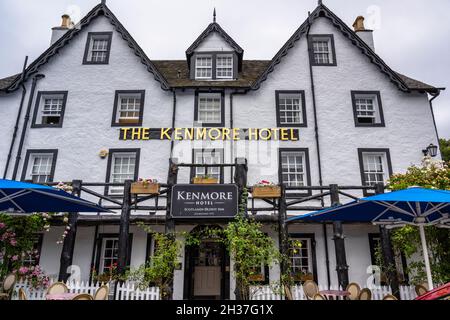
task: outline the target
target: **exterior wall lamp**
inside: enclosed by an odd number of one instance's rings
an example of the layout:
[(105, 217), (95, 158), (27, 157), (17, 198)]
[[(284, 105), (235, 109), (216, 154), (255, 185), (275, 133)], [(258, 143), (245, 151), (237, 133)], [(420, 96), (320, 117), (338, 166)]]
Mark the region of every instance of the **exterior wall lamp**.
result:
[(426, 157), (428, 155), (432, 157), (436, 157), (437, 155), (438, 147), (436, 145), (432, 144), (430, 144), (426, 149), (422, 150), (423, 153)]

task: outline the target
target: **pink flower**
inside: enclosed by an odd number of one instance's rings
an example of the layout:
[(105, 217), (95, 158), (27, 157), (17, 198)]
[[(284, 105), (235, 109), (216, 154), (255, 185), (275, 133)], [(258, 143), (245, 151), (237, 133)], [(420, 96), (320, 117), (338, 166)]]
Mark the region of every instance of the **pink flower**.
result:
[(10, 245), (12, 246), (16, 246), (17, 245), (17, 241), (15, 239), (11, 239), (10, 241)]
[(6, 225), (4, 223), (0, 223), (0, 229), (3, 229)]
[(17, 261), (19, 258), (19, 256), (17, 255), (15, 255), (11, 257), (12, 262), (13, 261)]
[(28, 273), (29, 269), (26, 267), (23, 266), (19, 268), (19, 273), (24, 275), (24, 274)]

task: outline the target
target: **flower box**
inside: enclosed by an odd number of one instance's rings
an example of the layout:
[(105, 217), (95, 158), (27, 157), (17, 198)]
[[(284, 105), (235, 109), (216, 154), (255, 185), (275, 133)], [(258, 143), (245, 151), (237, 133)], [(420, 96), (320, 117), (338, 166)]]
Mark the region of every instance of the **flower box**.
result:
[(194, 177), (193, 180), (193, 184), (216, 184), (218, 183), (218, 179), (217, 178), (207, 177)]
[(139, 123), (139, 119), (127, 118), (120, 118), (119, 120), (119, 124), (123, 124), (125, 125), (130, 124), (134, 124), (134, 125)]
[(155, 183), (134, 182), (131, 186), (131, 193), (134, 194), (145, 194), (156, 195), (160, 194), (160, 184), (156, 183)]
[(253, 198), (260, 198), (258, 199), (265, 198), (280, 198), (281, 196), (281, 190), (280, 186), (273, 185), (269, 186), (254, 186), (252, 189), (252, 194)]
[(264, 282), (265, 280), (265, 276), (262, 274), (254, 274), (256, 275), (251, 275), (248, 280), (252, 282)]

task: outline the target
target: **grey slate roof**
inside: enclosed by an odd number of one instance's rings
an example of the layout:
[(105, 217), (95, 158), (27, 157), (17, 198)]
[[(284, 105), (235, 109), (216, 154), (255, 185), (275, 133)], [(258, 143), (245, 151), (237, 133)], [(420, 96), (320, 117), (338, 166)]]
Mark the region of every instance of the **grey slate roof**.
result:
[(6, 90), (20, 75), (21, 74), (18, 74), (11, 76), (1, 79), (0, 80), (0, 91)]

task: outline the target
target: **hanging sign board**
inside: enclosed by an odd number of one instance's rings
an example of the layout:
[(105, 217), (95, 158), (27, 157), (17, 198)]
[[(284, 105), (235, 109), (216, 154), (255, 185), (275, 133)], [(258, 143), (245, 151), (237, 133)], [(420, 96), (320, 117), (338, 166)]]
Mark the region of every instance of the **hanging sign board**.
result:
[(172, 190), (171, 207), (171, 216), (174, 218), (233, 218), (238, 212), (238, 190), (237, 186), (232, 184), (212, 185), (180, 184), (174, 186)]

